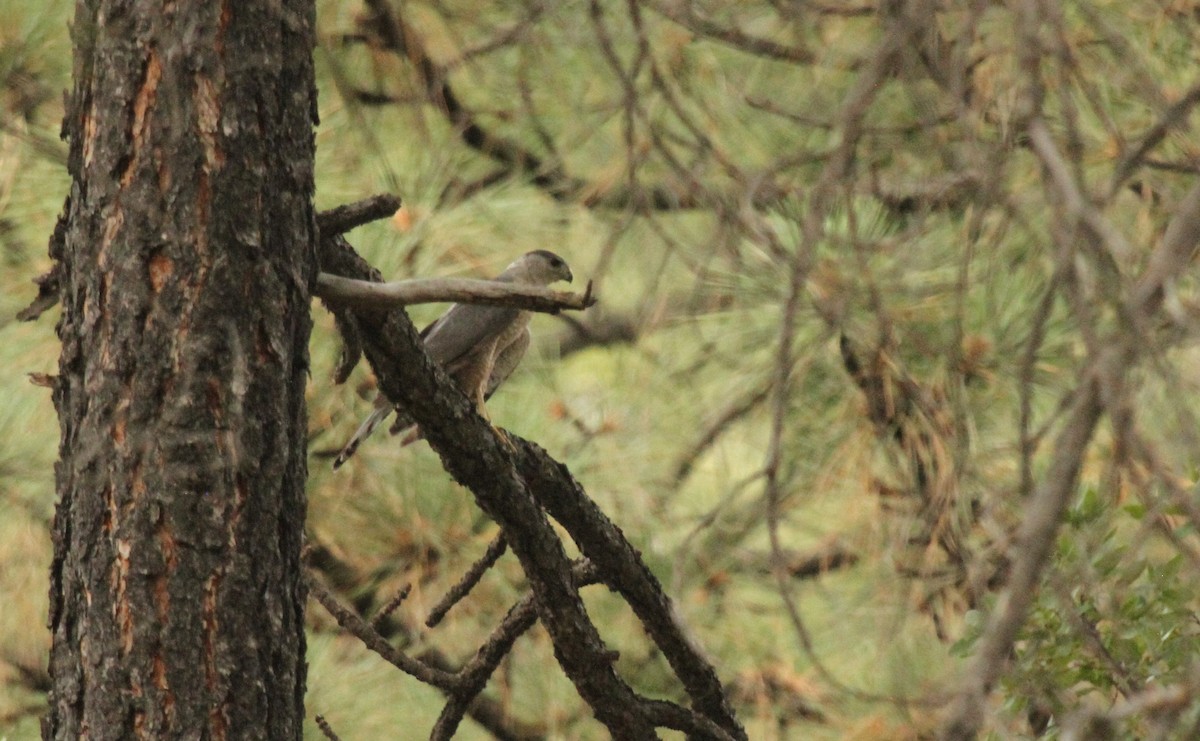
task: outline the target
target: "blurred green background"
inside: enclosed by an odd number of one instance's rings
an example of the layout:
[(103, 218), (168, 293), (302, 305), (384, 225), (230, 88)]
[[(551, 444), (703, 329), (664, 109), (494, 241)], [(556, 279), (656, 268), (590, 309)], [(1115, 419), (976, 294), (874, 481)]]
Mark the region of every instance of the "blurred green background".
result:
[[(979, 629), (1030, 479), (1044, 471), (1062, 401), (1074, 386), (1092, 337), (1120, 326), (1115, 302), (1195, 176), (1198, 147), (1187, 129), (1170, 130), (1132, 183), (1098, 202), (1137, 251), (1107, 274), (1076, 255), (1093, 315), (1055, 293), (1063, 210), (1044, 189), (1041, 166), (1021, 138), (1021, 102), (1030, 94), (1019, 12), (1002, 4), (946, 2), (928, 21), (942, 65), (907, 47), (874, 88), (855, 158), (823, 207), (807, 197), (845, 136), (845, 109), (886, 31), (886, 15), (870, 3), (403, 2), (395, 7), (478, 124), (567, 172), (578, 186), (564, 196), (522, 172), (464, 144), (460, 130), (428, 98), (414, 64), (373, 40), (367, 5), (319, 0), (317, 206), (324, 209), (386, 191), (405, 199), (401, 214), (350, 233), (351, 242), (389, 278), (490, 275), (530, 248), (563, 254), (580, 282), (594, 279), (601, 304), (581, 316), (534, 318), (535, 348), (490, 406), (493, 422), (538, 443), (563, 462), (643, 554), (729, 686), (752, 739), (927, 738)], [(1195, 524), (1168, 494), (1181, 489), (1195, 500), (1197, 371), (1194, 323), (1147, 338), (1151, 358), (1132, 378), (1137, 428), (1163, 468), (1152, 471), (1100, 430), (1041, 596), (991, 711), (994, 738), (1028, 738), (1040, 711), (1061, 718), (1191, 676), (1199, 633)], [(0, 738), (35, 738), (45, 697), (46, 599), (58, 427), (48, 393), (29, 376), (56, 373), (55, 309), (31, 324), (13, 318), (36, 295), (31, 280), (51, 267), (45, 247), (69, 184), (58, 130), (70, 77), (69, 2), (0, 0), (0, 527)], [(395, 615), (411, 631), (405, 647), (467, 657), (525, 588), (511, 555), (436, 630), (422, 628), (423, 617), (497, 532), (422, 443), (401, 449), (395, 439), (375, 438), (336, 474), (329, 460), (370, 409), (373, 383), (365, 366), (340, 388), (330, 381), (340, 348), (330, 315), (314, 304), (310, 414), (309, 536), (355, 576), (345, 599), (386, 599), (407, 582), (413, 593)], [(1046, 111), (1078, 175), (1100, 195), (1129, 149), (1195, 82), (1198, 2), (1051, 3), (1039, 39), (1072, 55), (1045, 55)], [(308, 715), (322, 714), (343, 740), (424, 737), (439, 714), (439, 696), (365, 650), (310, 604)], [(602, 738), (537, 628), (521, 639), (488, 690), (508, 713), (552, 738)], [(627, 607), (597, 586), (587, 604), (607, 640), (622, 653), (618, 669), (643, 693), (677, 699), (678, 689)], [(780, 413), (779, 533), (790, 563), (826, 559), (827, 573), (788, 578), (788, 590), (815, 650), (807, 651), (770, 568), (766, 471), (775, 412)], [(786, 386), (780, 389), (778, 358), (792, 266), (801, 258), (809, 269), (798, 300)], [(875, 398), (854, 383), (838, 344), (842, 336), (884, 385)], [(644, 208), (619, 196), (632, 185), (669, 190), (683, 207)], [(1185, 739), (1199, 712), (1192, 696), (1164, 732)], [(596, 332), (621, 330), (615, 343), (582, 342), (578, 321)], [(1141, 738), (1159, 726), (1136, 716), (1118, 733)], [(1176, 302), (1189, 311), (1195, 278), (1181, 275)], [(797, 52), (747, 53), (747, 36)], [(421, 326), (445, 308), (421, 305), (410, 312)], [(1022, 458), (1022, 419), (1035, 439)], [(489, 737), (468, 721), (461, 738)]]

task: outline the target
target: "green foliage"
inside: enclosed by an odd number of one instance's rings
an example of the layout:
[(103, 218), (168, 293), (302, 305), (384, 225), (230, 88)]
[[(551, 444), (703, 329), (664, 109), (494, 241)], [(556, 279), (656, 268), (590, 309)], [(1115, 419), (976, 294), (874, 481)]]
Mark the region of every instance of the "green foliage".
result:
[[(1200, 638), (1200, 624), (1195, 620), (1200, 603), (1200, 586), (1190, 574), (1184, 556), (1160, 546), (1148, 549), (1140, 547), (1145, 537), (1147, 506), (1137, 502), (1115, 507), (1096, 487), (1084, 487), (1066, 517), (1053, 565), (1019, 638), (1011, 668), (1002, 681), (1008, 710), (1021, 714), (1033, 707), (1050, 712), (1056, 721), (1050, 730), (1056, 739), (1063, 720), (1095, 706), (1102, 708), (1134, 692), (1190, 681), (1196, 670), (1195, 648)], [(969, 614), (964, 637), (954, 645), (954, 654), (967, 657), (984, 628), (977, 613)], [(1145, 738), (1154, 727), (1135, 715), (1121, 730), (1122, 737)], [(1191, 727), (1198, 715), (1194, 707), (1177, 723), (1180, 729)], [(1192, 526), (1186, 525), (1173, 535), (1186, 539)]]

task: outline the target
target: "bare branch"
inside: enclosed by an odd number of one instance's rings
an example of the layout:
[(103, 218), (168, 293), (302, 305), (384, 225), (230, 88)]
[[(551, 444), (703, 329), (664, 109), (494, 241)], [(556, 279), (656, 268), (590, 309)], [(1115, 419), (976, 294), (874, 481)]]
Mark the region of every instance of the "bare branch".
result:
[(514, 438), (518, 454), (518, 468), (541, 504), (568, 532), (585, 556), (596, 565), (605, 584), (625, 598), (686, 689), (696, 710), (726, 728), (739, 739), (746, 735), (728, 703), (714, 669), (679, 619), (661, 584), (641, 559), (638, 552), (619, 529), (583, 491), (566, 467), (554, 460), (540, 447), (527, 441)]
[[(444, 115), (467, 147), (501, 164), (502, 169), (458, 192), (469, 193), (517, 174), (527, 175), (531, 183), (559, 202), (581, 201), (589, 206), (608, 208), (629, 208), (667, 211), (696, 209), (709, 205), (710, 199), (704, 195), (705, 189), (688, 182), (644, 186), (632, 181), (621, 187), (612, 188), (571, 175), (556, 157), (540, 155), (513, 139), (505, 137), (486, 127), (478, 115), (462, 102), (448, 78), (452, 69), (436, 62), (429, 54), (419, 33), (396, 14), (390, 4), (381, 0), (366, 0), (372, 14), (362, 22), (368, 27), (362, 38), (375, 39), (383, 48), (406, 57), (419, 71), (428, 101)], [(761, 187), (752, 195), (756, 205), (769, 205), (785, 195), (778, 187)]]
[(365, 646), (402, 671), (429, 685), (450, 692), (455, 692), (460, 686), (460, 682), (452, 673), (433, 668), (395, 648), (370, 625), (351, 609), (342, 604), (337, 598), (319, 579), (313, 578), (310, 574), (306, 580), (310, 594), (320, 602), (336, 620), (341, 627), (361, 640)]
[[(451, 662), (442, 651), (430, 646), (417, 657), (420, 662), (434, 669), (460, 678), (456, 690), (441, 689), (442, 693), (451, 699), (469, 693), (473, 699), (466, 708), (468, 716), (501, 741), (534, 741), (546, 738), (546, 731), (542, 726), (522, 721), (508, 712), (500, 702), (474, 689), (477, 669), (474, 659), (461, 666)], [(344, 592), (353, 589), (357, 594), (354, 607), (364, 613), (377, 601), (373, 588), (363, 589), (363, 577), (348, 563), (334, 555), (329, 549), (310, 540), (310, 548), (306, 558), (311, 568), (321, 573), (332, 588)], [(386, 616), (372, 627), (384, 638), (398, 637), (400, 641), (411, 643), (417, 639), (414, 629), (406, 621), (393, 619)], [(526, 630), (536, 622), (536, 611), (531, 611), (532, 620), (522, 630)], [(376, 617), (384, 612), (381, 608)]]
[[(817, 577), (838, 569), (851, 567), (859, 562), (860, 556), (839, 543), (833, 542), (814, 551), (803, 553), (786, 550), (779, 554), (785, 558), (782, 568), (794, 579), (808, 579)], [(739, 562), (764, 574), (772, 574), (777, 566), (770, 555), (753, 552), (747, 552), (739, 555)]]
[(60, 261), (65, 247), (67, 224), (67, 216), (71, 208), (71, 196), (68, 195), (49, 241), (49, 255), (55, 262), (50, 270), (33, 281), (38, 287), (38, 294), (31, 304), (16, 315), (20, 321), (32, 321), (60, 301), (61, 285), (64, 267)]
[(910, 22), (900, 19), (893, 23), (874, 49), (870, 60), (842, 100), (838, 114), (840, 143), (826, 163), (809, 199), (808, 207), (801, 224), (802, 246), (789, 256), (787, 289), (774, 358), (768, 445), (764, 461), (765, 497), (767, 508), (767, 527), (776, 586), (788, 617), (805, 652), (823, 678), (835, 687), (850, 690), (823, 662), (817, 652), (811, 633), (801, 615), (786, 571), (780, 529), (782, 516), (785, 413), (791, 396), (796, 322), (814, 254), (822, 237), (823, 226), (839, 183), (849, 174), (862, 133), (863, 122), (882, 89), (882, 80), (891, 72), (894, 58), (913, 32)]
[[(452, 737), (465, 712), (472, 707), (477, 695), (481, 692), (488, 679), (511, 649), (517, 638), (531, 628), (537, 621), (537, 611), (534, 594), (527, 594), (513, 606), (472, 658), (462, 666), (459, 675), (463, 680), (463, 689), (451, 697), (451, 701), (444, 707), (431, 735), (431, 739), (448, 738)], [(577, 588), (597, 582), (598, 577), (597, 569), (589, 562), (585, 560), (572, 567), (572, 576)]]
[(402, 588), (398, 590), (392, 598), (373, 615), (369, 623), (373, 629), (378, 630), (381, 623), (387, 619), (404, 601), (409, 595), (411, 591), (411, 584), (405, 584)]
[(648, 716), (656, 725), (687, 733), (689, 738), (704, 738), (719, 741), (733, 741), (737, 738), (706, 717), (673, 703), (659, 700), (645, 700), (642, 705)]
[(591, 281), (583, 294), (552, 290), (539, 287), (484, 280), (453, 278), (417, 279), (385, 283), (377, 283), (320, 273), (314, 295), (332, 303), (354, 309), (379, 311), (423, 303), (452, 302), (505, 306), (549, 313), (556, 313), (562, 310), (584, 310), (598, 302), (591, 289)]
[(722, 43), (730, 47), (751, 55), (803, 64), (811, 64), (815, 59), (815, 55), (807, 48), (790, 46), (749, 34), (735, 27), (725, 27), (711, 20), (697, 15), (691, 2), (680, 2), (680, 0), (662, 0), (650, 4), (654, 10), (690, 31), (699, 35)]
[(1129, 309), (1134, 318), (1144, 320), (1161, 306), (1168, 283), (1188, 266), (1200, 245), (1200, 183), (1196, 183), (1179, 203), (1158, 247), (1151, 256), (1143, 274), (1134, 287), (1129, 304)]
[(676, 463), (672, 477), (672, 483), (678, 487), (689, 476), (696, 462), (709, 448), (713, 446), (732, 425), (752, 411), (766, 399), (771, 389), (770, 384), (760, 384), (758, 388), (743, 396), (734, 400), (718, 413)]
[(499, 559), (507, 549), (507, 544), (502, 533), (494, 539), (485, 552), (471, 567), (463, 576), (431, 610), (426, 620), (426, 626), (432, 628), (437, 626), (449, 611), (469, 593), (484, 575)]
[(1150, 687), (1136, 695), (1116, 703), (1112, 708), (1106, 711), (1097, 710), (1081, 712), (1064, 723), (1064, 737), (1078, 739), (1082, 741), (1100, 741), (1118, 736), (1116, 724), (1139, 715), (1146, 715), (1162, 728), (1166, 728), (1195, 701), (1200, 692), (1200, 682), (1193, 676), (1190, 680), (1180, 684)]
[[(1012, 644), (1034, 598), (1041, 571), (1047, 561), (1063, 512), (1075, 492), (1080, 466), (1102, 412), (1099, 383), (1090, 368), (1082, 382), (1083, 387), (1055, 444), (1053, 462), (1025, 508), (1025, 516), (1018, 533), (1013, 551), (1013, 566), (1007, 587), (976, 649), (954, 716), (946, 726), (945, 739), (973, 739), (982, 720), (983, 702), (1006, 664)], [(1115, 365), (1119, 359), (1111, 354), (1104, 366)]]
[(60, 263), (56, 263), (48, 272), (34, 279), (34, 283), (38, 286), (38, 294), (30, 304), (15, 316), (19, 321), (32, 321), (40, 317), (44, 312), (58, 303), (62, 268)]
[(1115, 194), (1130, 175), (1142, 164), (1149, 152), (1163, 140), (1172, 128), (1183, 125), (1192, 109), (1200, 102), (1200, 85), (1195, 85), (1165, 111), (1160, 119), (1141, 136), (1137, 147), (1120, 162), (1114, 172), (1110, 186), (1110, 195)]
[(1036, 117), (1029, 123), (1028, 130), (1030, 142), (1034, 151), (1043, 162), (1070, 213), (1101, 242), (1112, 257), (1121, 262), (1125, 262), (1136, 253), (1133, 247), (1121, 232), (1105, 219), (1080, 190), (1070, 172), (1070, 168), (1054, 143), (1045, 121)]
[(331, 741), (340, 741), (340, 737), (335, 733), (330, 725), (323, 715), (317, 714), (314, 719), (325, 738)]

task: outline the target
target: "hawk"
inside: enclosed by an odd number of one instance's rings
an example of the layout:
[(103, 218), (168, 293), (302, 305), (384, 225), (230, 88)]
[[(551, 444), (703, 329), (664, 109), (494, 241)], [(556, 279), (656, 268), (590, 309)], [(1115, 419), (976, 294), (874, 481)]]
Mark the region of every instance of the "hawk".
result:
[[(439, 318), (420, 332), (426, 351), (474, 402), (481, 415), (487, 416), (484, 403), (514, 371), (530, 344), (530, 312), (513, 308), (455, 303)], [(492, 280), (503, 282), (545, 287), (562, 279), (571, 283), (573, 276), (566, 262), (559, 256), (547, 250), (537, 250), (524, 254)], [(371, 413), (336, 457), (333, 466), (335, 470), (345, 463), (393, 410), (391, 403), (380, 393)], [(393, 426), (393, 433), (414, 426), (403, 409), (396, 408), (399, 418)], [(417, 432), (406, 438), (404, 445), (418, 438)]]

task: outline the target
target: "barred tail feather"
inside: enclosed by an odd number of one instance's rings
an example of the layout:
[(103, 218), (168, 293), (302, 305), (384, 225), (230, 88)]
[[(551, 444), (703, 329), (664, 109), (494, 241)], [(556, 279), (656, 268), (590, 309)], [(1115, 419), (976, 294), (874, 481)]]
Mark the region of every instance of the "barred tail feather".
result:
[(356, 451), (362, 442), (366, 440), (393, 410), (391, 405), (377, 406), (359, 427), (349, 441), (336, 457), (333, 464), (333, 470), (339, 469)]

